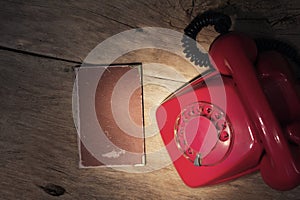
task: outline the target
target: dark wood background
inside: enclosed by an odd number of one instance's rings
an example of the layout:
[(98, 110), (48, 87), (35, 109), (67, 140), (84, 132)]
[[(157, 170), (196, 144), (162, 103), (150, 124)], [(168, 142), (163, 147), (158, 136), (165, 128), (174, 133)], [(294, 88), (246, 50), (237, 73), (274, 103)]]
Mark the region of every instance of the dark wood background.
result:
[[(264, 184), (258, 172), (231, 182), (209, 187), (192, 189), (184, 185), (173, 166), (169, 165), (159, 170), (143, 174), (126, 173), (111, 168), (79, 169), (78, 165), (79, 161), (77, 143), (77, 137), (72, 115), (72, 93), (75, 76), (73, 68), (80, 63), (95, 46), (110, 36), (129, 29), (150, 26), (169, 28), (181, 32), (197, 13), (210, 9), (216, 9), (231, 15), (234, 22), (233, 29), (246, 32), (251, 35), (270, 36), (280, 38), (300, 47), (300, 0), (249, 0), (245, 1), (231, 0), (226, 1), (216, 0), (174, 0), (158, 1), (126, 0), (98, 1), (94, 0), (84, 1), (71, 0), (63, 1), (8, 1), (0, 0), (0, 93), (1, 97), (0, 104), (0, 199), (173, 199), (300, 199), (300, 188), (285, 192), (274, 191)], [(181, 72), (187, 80), (198, 73), (182, 61), (174, 59), (167, 53), (152, 50), (129, 53), (115, 62), (151, 62), (155, 60), (172, 65)], [(169, 92), (149, 84), (145, 89), (145, 109), (153, 109)], [(144, 76), (148, 83), (164, 81), (175, 89), (185, 81), (154, 71), (148, 68)], [(206, 49), (216, 35), (210, 27), (201, 33), (198, 39)], [(158, 134), (146, 141), (147, 150), (154, 150), (162, 145)], [(62, 187), (67, 191), (57, 198), (49, 194), (51, 183)], [(151, 123), (152, 115), (146, 115), (146, 123)], [(23, 51), (34, 53), (29, 55)]]

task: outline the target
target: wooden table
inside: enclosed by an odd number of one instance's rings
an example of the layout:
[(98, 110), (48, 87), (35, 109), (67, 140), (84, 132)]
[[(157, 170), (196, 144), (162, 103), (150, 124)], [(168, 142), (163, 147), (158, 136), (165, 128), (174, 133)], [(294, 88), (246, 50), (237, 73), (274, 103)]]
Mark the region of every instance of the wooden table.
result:
[[(129, 0), (99, 1), (0, 1), (0, 19), (1, 23), (0, 34), (0, 70), (1, 99), (0, 104), (1, 113), (0, 118), (0, 170), (1, 181), (0, 188), (0, 199), (169, 199), (300, 199), (300, 188), (285, 192), (274, 191), (264, 184), (258, 173), (240, 178), (234, 181), (214, 186), (194, 189), (186, 187), (171, 164), (149, 173), (128, 173), (109, 168), (79, 169), (78, 162), (77, 136), (72, 113), (72, 91), (75, 78), (74, 67), (81, 63), (90, 51), (98, 44), (113, 35), (129, 29), (151, 26), (168, 28), (182, 33), (184, 28), (197, 13), (210, 9), (216, 9), (231, 15), (234, 21), (233, 29), (244, 31), (256, 36), (272, 36), (287, 40), (300, 48), (300, 4), (298, 0), (286, 1), (259, 0), (247, 1), (231, 0), (227, 1), (213, 0), (188, 1), (174, 0), (161, 1), (155, 0), (150, 2)], [(146, 67), (144, 78), (148, 83), (145, 87), (145, 97), (146, 124), (156, 123), (152, 112), (165, 96), (191, 78), (199, 73), (186, 61), (166, 52), (154, 48), (127, 53), (115, 61), (123, 63), (142, 62)], [(210, 27), (200, 33), (198, 39), (206, 50), (216, 35)], [(173, 77), (166, 71), (154, 71), (150, 64), (154, 62), (174, 67), (182, 76)], [(163, 145), (158, 132), (146, 140), (147, 151), (155, 151)], [(56, 198), (44, 191), (47, 184), (53, 184), (63, 187), (67, 192)], [(161, 158), (153, 158), (148, 164), (163, 162)], [(159, 83), (168, 85), (169, 89), (161, 88)]]

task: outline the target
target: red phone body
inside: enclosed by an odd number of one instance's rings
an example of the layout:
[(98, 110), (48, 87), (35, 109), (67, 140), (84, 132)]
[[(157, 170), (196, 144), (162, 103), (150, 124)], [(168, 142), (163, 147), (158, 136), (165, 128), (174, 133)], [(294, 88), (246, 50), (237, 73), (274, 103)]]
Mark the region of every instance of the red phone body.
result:
[(156, 115), (162, 138), (176, 169), (184, 182), (189, 186), (196, 187), (215, 184), (233, 179), (260, 169), (263, 180), (271, 187), (278, 190), (288, 190), (300, 185), (300, 100), (296, 80), (291, 71), (288, 63), (282, 55), (276, 52), (267, 52), (258, 54), (255, 43), (251, 38), (237, 33), (228, 33), (217, 38), (211, 46), (209, 53), (211, 61), (216, 70), (196, 78), (178, 90), (164, 101), (157, 110)]

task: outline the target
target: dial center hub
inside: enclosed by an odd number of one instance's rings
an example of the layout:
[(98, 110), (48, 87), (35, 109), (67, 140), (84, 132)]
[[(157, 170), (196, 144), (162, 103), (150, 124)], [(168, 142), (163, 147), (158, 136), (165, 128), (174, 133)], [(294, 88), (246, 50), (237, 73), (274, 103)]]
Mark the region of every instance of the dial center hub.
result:
[(200, 153), (202, 157), (204, 157), (208, 154), (209, 154), (216, 144), (218, 140), (218, 133), (216, 128), (212, 122), (207, 118), (202, 116), (199, 116), (194, 118), (188, 122), (185, 128), (185, 135), (188, 146), (189, 146), (196, 151)]

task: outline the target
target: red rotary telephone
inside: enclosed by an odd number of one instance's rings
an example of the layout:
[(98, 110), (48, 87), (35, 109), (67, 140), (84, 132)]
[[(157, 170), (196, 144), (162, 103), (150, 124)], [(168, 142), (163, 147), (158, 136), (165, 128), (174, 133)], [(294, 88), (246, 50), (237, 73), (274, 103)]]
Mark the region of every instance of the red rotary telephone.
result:
[[(197, 77), (178, 90), (164, 101), (157, 110), (156, 115), (162, 138), (177, 170), (182, 179), (188, 186), (195, 187), (215, 184), (236, 178), (254, 171), (259, 170), (264, 181), (271, 187), (278, 190), (288, 190), (298, 186), (300, 181), (300, 100), (297, 88), (299, 84), (291, 71), (291, 67), (283, 55), (288, 51), (284, 43), (265, 40), (254, 40), (242, 34), (228, 31), (231, 25), (230, 17), (222, 14), (213, 12), (207, 12), (197, 16), (185, 30), (185, 35), (183, 39), (184, 52), (197, 65), (206, 65), (212, 67), (208, 72)], [(215, 30), (222, 34), (212, 43), (209, 52), (209, 57), (198, 50), (195, 39), (200, 30), (206, 25), (215, 25)]]

